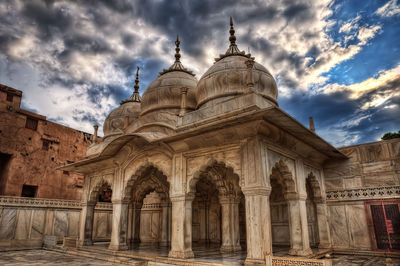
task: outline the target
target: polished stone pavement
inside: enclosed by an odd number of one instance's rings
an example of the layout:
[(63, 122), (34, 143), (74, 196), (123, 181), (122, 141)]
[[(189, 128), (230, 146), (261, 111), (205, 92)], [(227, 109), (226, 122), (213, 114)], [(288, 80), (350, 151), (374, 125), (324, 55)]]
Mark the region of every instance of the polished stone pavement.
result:
[[(9, 266), (30, 265), (28, 266), (39, 265), (77, 265), (81, 266), (102, 265), (124, 265), (135, 260), (127, 258), (126, 259), (123, 264), (116, 261), (107, 261), (81, 256), (78, 254), (73, 255), (55, 251), (45, 250), (24, 250), (22, 251), (14, 251), (0, 252), (0, 265)], [(218, 249), (214, 248), (211, 249), (206, 247), (194, 247), (195, 256), (197, 261), (213, 263), (217, 262), (229, 265), (243, 265), (245, 254), (245, 250), (236, 254), (220, 254)], [(381, 257), (363, 256), (337, 255), (332, 257), (334, 266), (386, 266), (385, 258)], [(137, 247), (137, 250), (124, 251), (131, 254), (154, 255), (162, 257), (166, 256), (167, 254), (166, 248), (149, 247)], [(400, 259), (392, 259), (393, 265), (400, 266)], [(103, 245), (96, 245), (91, 248), (94, 249), (104, 249)], [(275, 249), (276, 252), (284, 252), (282, 247), (280, 251)]]

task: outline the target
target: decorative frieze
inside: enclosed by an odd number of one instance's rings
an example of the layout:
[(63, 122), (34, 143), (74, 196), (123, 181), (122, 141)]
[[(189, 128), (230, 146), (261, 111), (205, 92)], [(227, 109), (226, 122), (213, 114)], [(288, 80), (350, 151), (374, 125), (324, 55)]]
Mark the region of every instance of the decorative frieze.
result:
[(328, 260), (308, 259), (304, 258), (286, 257), (272, 257), (272, 265), (275, 266), (326, 266), (331, 265), (329, 261)]
[(337, 190), (327, 191), (326, 196), (327, 201), (349, 201), (364, 200), (379, 199), (396, 198), (400, 198), (400, 186), (388, 186), (386, 187), (368, 187), (356, 189)]
[[(7, 196), (0, 196), (0, 207), (20, 207), (41, 208), (45, 208), (68, 209), (81, 209), (82, 205), (81, 201), (73, 200), (52, 199), (34, 198), (19, 197)], [(108, 203), (98, 202), (95, 207), (96, 210), (108, 210), (112, 211), (112, 203)]]
[(5, 206), (24, 207), (47, 208), (51, 208), (74, 209), (81, 209), (81, 201), (71, 200), (52, 199), (34, 198), (19, 197), (7, 196), (0, 196), (0, 206)]

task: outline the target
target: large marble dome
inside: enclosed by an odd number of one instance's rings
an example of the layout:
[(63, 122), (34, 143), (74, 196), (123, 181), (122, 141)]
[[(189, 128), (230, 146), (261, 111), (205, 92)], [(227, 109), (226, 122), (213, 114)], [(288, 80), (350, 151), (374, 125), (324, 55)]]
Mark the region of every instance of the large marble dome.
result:
[(230, 39), (231, 44), (225, 54), (221, 55), (216, 61), (200, 79), (197, 86), (196, 93), (197, 108), (201, 108), (209, 106), (228, 99), (238, 95), (254, 92), (262, 96), (277, 105), (278, 90), (274, 78), (266, 68), (260, 64), (254, 61), (254, 59), (251, 55), (239, 50), (236, 44), (236, 39), (232, 21), (231, 20)]
[(178, 115), (181, 108), (182, 98), (182, 93), (186, 93), (186, 109), (193, 110), (196, 108), (195, 93), (194, 91), (198, 82), (193, 73), (185, 68), (180, 61), (181, 56), (179, 52), (180, 50), (179, 45), (180, 43), (179, 36), (176, 41), (176, 52), (175, 57), (176, 59), (174, 63), (169, 69), (165, 69), (160, 73), (159, 77), (150, 84), (143, 94), (141, 108), (141, 116), (145, 115), (154, 111), (163, 111), (170, 112), (176, 115)]

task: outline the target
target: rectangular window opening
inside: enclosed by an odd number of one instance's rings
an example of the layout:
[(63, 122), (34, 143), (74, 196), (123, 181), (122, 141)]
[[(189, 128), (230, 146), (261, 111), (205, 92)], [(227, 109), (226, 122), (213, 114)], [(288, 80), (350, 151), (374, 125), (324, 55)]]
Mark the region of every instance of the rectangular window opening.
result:
[(21, 197), (29, 197), (33, 198), (36, 197), (38, 186), (24, 185), (23, 184), (22, 190)]
[(38, 120), (36, 119), (32, 119), (34, 118), (27, 117), (26, 122), (25, 128), (31, 129), (36, 131), (37, 129), (38, 124)]
[(9, 102), (13, 102), (13, 94), (9, 93), (7, 93), (7, 98), (5, 99)]
[(50, 142), (46, 140), (43, 140), (42, 143), (42, 150), (49, 150)]

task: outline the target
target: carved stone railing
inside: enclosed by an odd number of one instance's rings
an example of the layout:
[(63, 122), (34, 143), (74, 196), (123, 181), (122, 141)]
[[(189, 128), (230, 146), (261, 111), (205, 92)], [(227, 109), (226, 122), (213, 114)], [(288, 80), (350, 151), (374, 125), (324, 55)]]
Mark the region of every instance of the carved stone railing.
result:
[[(48, 208), (71, 209), (81, 209), (81, 201), (73, 200), (54, 199), (34, 198), (21, 197), (7, 196), (0, 196), (0, 207), (23, 207), (44, 208)], [(112, 203), (108, 203), (98, 202), (95, 207), (96, 210), (112, 210)]]
[(291, 257), (272, 257), (272, 263), (269, 265), (278, 266), (331, 266), (332, 264), (330, 260), (309, 259), (305, 258)]
[(101, 202), (97, 202), (96, 207), (95, 205), (95, 210), (108, 210), (112, 211), (113, 208), (112, 203)]
[(377, 199), (400, 198), (400, 186), (388, 186), (384, 187), (368, 187), (356, 189), (337, 190), (327, 191), (326, 196), (327, 201), (353, 201), (360, 200)]
[(7, 206), (24, 207), (47, 208), (52, 208), (73, 209), (81, 209), (81, 202), (74, 200), (53, 199), (35, 198), (17, 197), (9, 196), (0, 196), (0, 206)]

